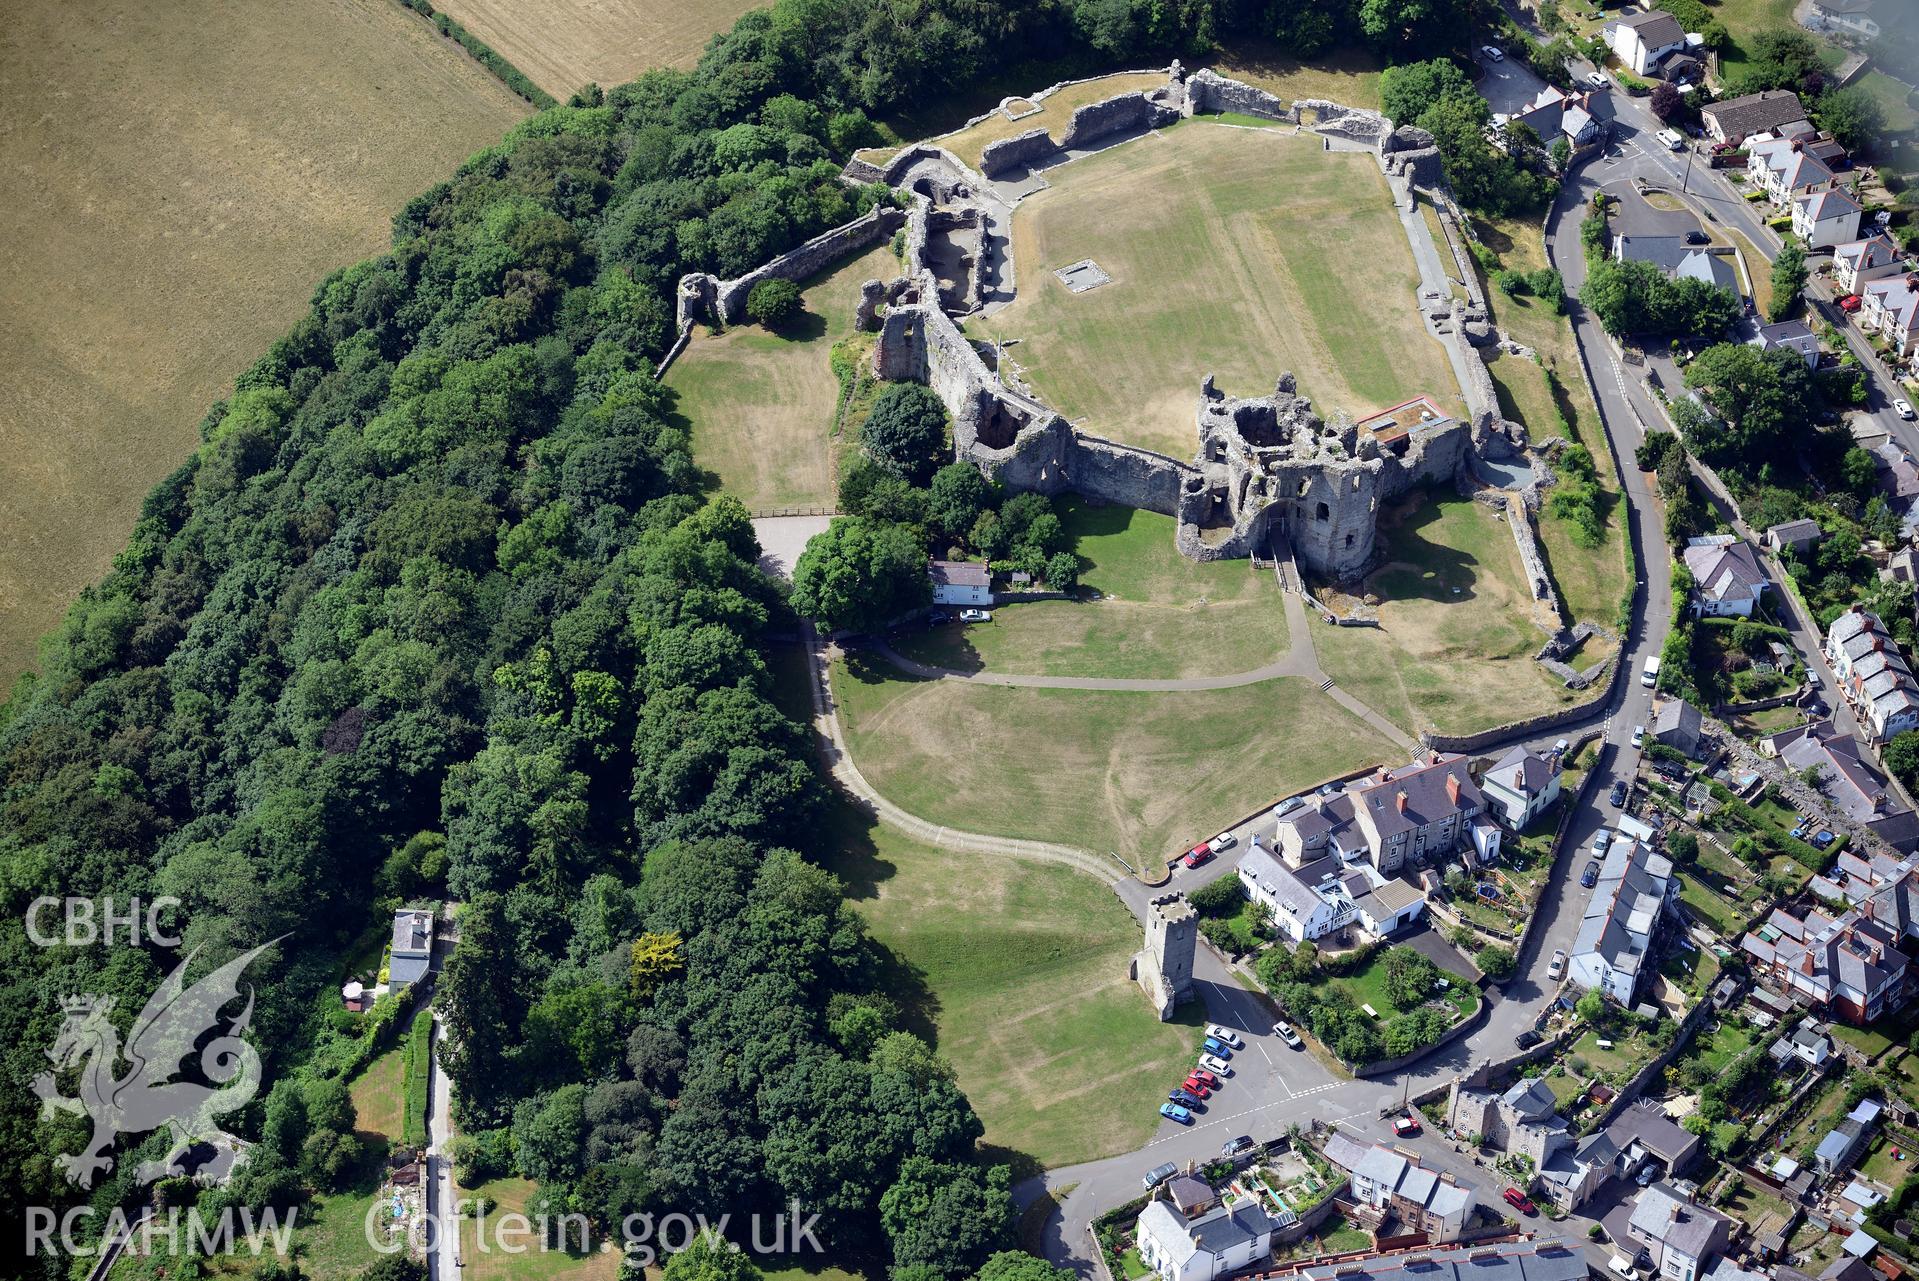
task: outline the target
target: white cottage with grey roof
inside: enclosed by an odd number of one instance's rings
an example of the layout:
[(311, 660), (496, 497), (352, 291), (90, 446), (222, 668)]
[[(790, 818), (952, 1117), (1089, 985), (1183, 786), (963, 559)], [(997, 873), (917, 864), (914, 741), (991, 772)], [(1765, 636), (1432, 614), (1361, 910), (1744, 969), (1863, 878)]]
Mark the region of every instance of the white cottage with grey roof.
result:
[(1136, 1240), (1141, 1260), (1166, 1281), (1213, 1281), (1251, 1268), (1271, 1257), (1273, 1221), (1254, 1200), (1243, 1199), (1231, 1207), (1220, 1205), (1189, 1221), (1165, 1200), (1155, 1199), (1147, 1204), (1136, 1223)]
[(1457, 1240), (1473, 1205), (1473, 1186), (1459, 1181), (1449, 1173), (1425, 1169), (1416, 1155), (1385, 1144), (1362, 1145), (1348, 1141), (1336, 1146), (1330, 1142), (1324, 1152), (1328, 1160), (1347, 1169), (1353, 1199), (1379, 1210), (1391, 1210), (1410, 1231), (1426, 1233), (1430, 1242), (1443, 1245)]
[(1566, 977), (1577, 988), (1601, 991), (1623, 1006), (1630, 1007), (1636, 1002), (1639, 990), (1654, 970), (1651, 953), (1675, 892), (1671, 861), (1635, 839), (1619, 838), (1608, 848), (1570, 953)]
[(1507, 751), (1482, 777), (1481, 789), (1489, 809), (1509, 831), (1522, 831), (1552, 806), (1560, 794), (1561, 768), (1557, 755), (1543, 756), (1523, 746), (1515, 746)]

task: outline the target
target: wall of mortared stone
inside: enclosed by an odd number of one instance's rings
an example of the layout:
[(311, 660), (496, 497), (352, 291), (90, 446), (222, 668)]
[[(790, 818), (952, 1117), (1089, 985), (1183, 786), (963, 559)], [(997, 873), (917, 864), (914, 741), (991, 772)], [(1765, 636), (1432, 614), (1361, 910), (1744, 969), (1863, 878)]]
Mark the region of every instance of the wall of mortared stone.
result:
[(1187, 100), (1191, 111), (1198, 113), (1237, 113), (1279, 120), (1294, 120), (1295, 116), (1278, 96), (1240, 81), (1221, 76), (1209, 69), (1202, 69), (1189, 77), (1186, 83)]
[(1039, 127), (990, 143), (983, 149), (981, 156), (981, 170), (987, 177), (997, 177), (1012, 170), (1029, 166), (1032, 162), (1055, 155), (1059, 149), (1045, 128)]
[(1143, 90), (1122, 94), (1077, 108), (1059, 141), (1061, 150), (1082, 147), (1113, 134), (1161, 127), (1178, 119), (1178, 113), (1149, 99)]
[(843, 258), (883, 241), (906, 223), (906, 212), (891, 205), (882, 205), (847, 223), (819, 235), (740, 278), (717, 284), (715, 304), (720, 320), (730, 323), (743, 316), (747, 297), (754, 285), (768, 279), (804, 280), (828, 268)]

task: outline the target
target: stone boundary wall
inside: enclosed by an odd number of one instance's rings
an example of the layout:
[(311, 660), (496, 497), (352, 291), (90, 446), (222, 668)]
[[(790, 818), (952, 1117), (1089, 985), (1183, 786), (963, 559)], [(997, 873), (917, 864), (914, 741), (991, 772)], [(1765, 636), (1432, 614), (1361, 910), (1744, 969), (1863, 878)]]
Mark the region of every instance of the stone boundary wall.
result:
[(1296, 1222), (1273, 1231), (1272, 1240), (1275, 1246), (1295, 1243), (1315, 1231), (1338, 1209), (1338, 1200), (1350, 1192), (1350, 1180), (1342, 1177), (1327, 1192), (1323, 1200), (1298, 1217)]
[(1277, 95), (1240, 81), (1222, 76), (1210, 69), (1201, 69), (1187, 79), (1188, 110), (1192, 113), (1234, 113), (1297, 123), (1297, 116)]
[(718, 316), (729, 324), (743, 313), (747, 297), (753, 287), (764, 280), (777, 278), (798, 282), (818, 273), (842, 258), (884, 240), (905, 223), (906, 211), (890, 205), (881, 205), (847, 223), (819, 235), (742, 277), (732, 281), (721, 282), (716, 286)]
[(1422, 733), (1421, 740), (1426, 746), (1440, 751), (1475, 752), (1503, 742), (1578, 723), (1599, 713), (1610, 698), (1621, 667), (1616, 657), (1609, 662), (1609, 670), (1595, 697), (1569, 707), (1512, 722), (1470, 735), (1447, 735), (1430, 732)]
[(1038, 127), (990, 143), (982, 150), (980, 168), (987, 177), (996, 177), (1013, 169), (1030, 166), (1032, 162), (1055, 154), (1058, 148), (1045, 128)]
[(1473, 1014), (1457, 1023), (1436, 1041), (1410, 1054), (1355, 1066), (1352, 1070), (1355, 1077), (1364, 1078), (1388, 1074), (1410, 1065), (1440, 1050), (1481, 1027), (1489, 1020), (1491, 1003), (1482, 989), (1478, 1006)]
[(1508, 520), (1529, 585), (1536, 599), (1550, 605), (1556, 620), (1556, 631), (1565, 631), (1570, 625), (1569, 616), (1546, 563), (1530, 508), (1517, 494), (1509, 494), (1505, 505)]

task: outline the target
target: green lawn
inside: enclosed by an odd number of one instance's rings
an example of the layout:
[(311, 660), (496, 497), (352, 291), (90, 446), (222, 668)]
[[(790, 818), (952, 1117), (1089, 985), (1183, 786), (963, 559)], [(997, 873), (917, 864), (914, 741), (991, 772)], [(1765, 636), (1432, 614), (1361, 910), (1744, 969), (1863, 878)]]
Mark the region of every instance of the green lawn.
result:
[[(1464, 409), (1443, 347), (1426, 332), (1414, 305), (1419, 277), (1404, 230), (1374, 160), (1359, 152), (1325, 152), (1318, 137), (1281, 131), (1234, 129), (1197, 119), (1049, 171), (1050, 188), (1020, 202), (1012, 230), (1020, 295), (1010, 306), (973, 326), (987, 336), (1021, 341), (1006, 353), (1044, 400), (1090, 432), (1187, 459), (1197, 450), (1194, 409), (1204, 375), (1214, 373), (1222, 390), (1242, 396), (1266, 392), (1288, 370), (1324, 416), (1340, 409), (1357, 417), (1426, 393), (1455, 413)], [(1114, 283), (1074, 295), (1053, 274), (1054, 269), (1087, 257), (1100, 263)], [(1303, 235), (1300, 229), (1337, 222), (1338, 236)]]
[[(1745, 67), (1751, 61), (1750, 48), (1752, 36), (1769, 28), (1803, 32), (1792, 20), (1793, 0), (1722, 0), (1712, 8), (1713, 15), (1726, 27), (1732, 38), (1730, 47), (1720, 54), (1721, 75), (1729, 75)], [(1843, 58), (1843, 52), (1816, 34), (1813, 38), (1820, 49), (1822, 60), (1833, 67)]]
[(961, 669), (1071, 676), (1156, 678), (1227, 674), (1261, 668), (1287, 652), (1288, 634), (1280, 591), (1271, 570), (1256, 570), (1248, 560), (1195, 563), (1176, 551), (1173, 518), (1131, 508), (1093, 505), (1069, 495), (1055, 504), (1063, 525), (1076, 539), (1086, 600), (1025, 602), (997, 607), (990, 623), (937, 627), (909, 634), (896, 644), (901, 653), (925, 663)]
[(357, 1112), (357, 1133), (383, 1136), (396, 1143), (403, 1131), (404, 1043), (375, 1059), (351, 1084), (351, 1097)]
[(1054, 1166), (1130, 1151), (1147, 1141), (1158, 1122), (1157, 1106), (1191, 1060), (1200, 1007), (1188, 1007), (1182, 1019), (1162, 1025), (1127, 975), (1128, 958), (1140, 946), (1136, 920), (1108, 887), (1070, 869), (927, 846), (843, 811), (834, 825), (839, 849), (832, 862), (877, 940), (889, 950), (896, 995), (936, 1035), (936, 1044), (986, 1125), (986, 1144)]
[(1725, 1021), (1715, 1021), (1710, 1033), (1696, 1037), (1687, 1050), (1687, 1057), (1699, 1059), (1715, 1077), (1729, 1067), (1733, 1060), (1753, 1046), (1756, 1037), (1751, 1032)]
[(1380, 628), (1321, 628), (1314, 637), (1321, 667), (1352, 693), (1408, 731), (1470, 732), (1569, 705), (1589, 695), (1568, 690), (1532, 658), (1546, 635), (1532, 620), (1532, 600), (1510, 528), (1484, 505), (1437, 490), (1383, 531), (1386, 565), (1368, 579), (1367, 589), (1379, 598)]
[(1648, 1039), (1629, 1030), (1623, 1030), (1611, 1039), (1611, 1049), (1601, 1048), (1597, 1043), (1604, 1038), (1594, 1031), (1588, 1031), (1575, 1042), (1568, 1057), (1583, 1060), (1592, 1074), (1599, 1074), (1615, 1084), (1623, 1083), (1657, 1053)]
[(1729, 939), (1743, 932), (1746, 915), (1740, 907), (1714, 891), (1697, 874), (1681, 871), (1679, 875), (1681, 884), (1681, 899), (1701, 920)]
[(1909, 1146), (1882, 1134), (1874, 1142), (1867, 1157), (1860, 1165), (1860, 1173), (1889, 1187), (1896, 1187), (1915, 1171), (1914, 1152)]
[(965, 829), (1119, 852), (1132, 866), (1173, 854), (1265, 804), (1343, 771), (1403, 756), (1398, 749), (1302, 678), (1284, 678), (1228, 690), (1155, 693), (1028, 689), (909, 679), (888, 664), (855, 653), (833, 667), (834, 688), (854, 760), (872, 785), (896, 803), (927, 820)]
[(1777, 1146), (1782, 1153), (1796, 1157), (1811, 1150), (1843, 1117), (1845, 1094), (1841, 1080), (1835, 1079), (1824, 1091), (1812, 1107), (1805, 1112)]
[[(620, 1251), (591, 1248), (583, 1255), (571, 1254), (560, 1248), (539, 1248), (537, 1234), (517, 1231), (517, 1224), (502, 1223), (506, 1215), (529, 1213), (528, 1206), (538, 1192), (537, 1185), (523, 1178), (511, 1177), (494, 1180), (469, 1191), (495, 1201), (498, 1208), (487, 1215), (483, 1224), (471, 1216), (460, 1220), (461, 1281), (613, 1281), (619, 1270)], [(568, 1241), (577, 1250), (579, 1243), (576, 1227)]]
[[(1327, 979), (1326, 985), (1346, 995), (1354, 1007), (1371, 1005), (1383, 1021), (1392, 1018), (1399, 1012), (1386, 995), (1386, 975), (1385, 958), (1389, 949), (1382, 949), (1359, 970), (1351, 974)], [(1441, 972), (1450, 985), (1442, 992), (1435, 990), (1431, 996), (1444, 1000), (1453, 1007), (1462, 1018), (1477, 1010), (1480, 1000), (1477, 988), (1455, 975)]]
[(1831, 1026), (1834, 1037), (1857, 1049), (1871, 1059), (1876, 1060), (1890, 1049), (1894, 1042), (1887, 1029), (1882, 1026), (1886, 1021), (1881, 1019), (1881, 1023), (1862, 1028), (1836, 1023)]

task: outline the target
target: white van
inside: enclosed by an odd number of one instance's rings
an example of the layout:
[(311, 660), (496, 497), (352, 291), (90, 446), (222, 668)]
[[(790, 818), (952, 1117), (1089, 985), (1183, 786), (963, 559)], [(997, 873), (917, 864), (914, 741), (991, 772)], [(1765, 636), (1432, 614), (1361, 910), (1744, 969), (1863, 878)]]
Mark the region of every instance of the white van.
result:
[(1658, 678), (1660, 667), (1660, 657), (1656, 655), (1646, 657), (1641, 679), (1642, 686), (1650, 688), (1655, 686)]
[(1684, 146), (1684, 139), (1677, 131), (1669, 128), (1658, 131), (1656, 136), (1670, 151), (1677, 152), (1682, 150)]

